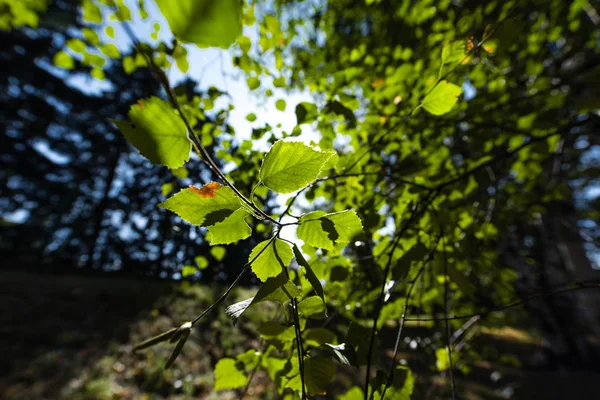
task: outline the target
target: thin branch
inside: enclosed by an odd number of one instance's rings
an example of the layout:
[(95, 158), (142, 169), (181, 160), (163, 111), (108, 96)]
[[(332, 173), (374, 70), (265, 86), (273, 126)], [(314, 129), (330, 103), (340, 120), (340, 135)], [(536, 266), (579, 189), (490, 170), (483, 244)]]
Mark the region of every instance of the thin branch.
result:
[[(399, 347), (406, 318), (408, 306), (412, 292), (422, 273), (435, 254), (440, 239), (438, 238), (436, 244), (427, 256), (412, 282), (411, 282), (405, 298), (405, 302), (396, 338), (392, 360), (388, 374), (388, 378), (381, 395), (381, 399), (383, 400), (388, 387), (392, 384), (396, 365), (396, 359), (399, 349)], [(371, 396), (372, 399), (375, 391), (373, 389)]]
[(406, 321), (438, 321), (468, 319), (477, 316), (482, 317), (487, 315), (504, 311), (508, 309), (523, 305), (532, 300), (539, 298), (554, 296), (578, 290), (593, 289), (600, 289), (600, 281), (577, 281), (572, 284), (564, 285), (562, 289), (547, 293), (539, 293), (515, 302), (503, 305), (476, 313), (462, 315), (458, 315), (437, 317), (424, 317), (406, 318)]
[(172, 91), (167, 77), (164, 73), (154, 62), (151, 56), (144, 51), (140, 46), (140, 42), (127, 22), (120, 19), (126, 33), (132, 42), (135, 48), (138, 48), (141, 54), (142, 54), (151, 70), (166, 93), (170, 103), (177, 110), (180, 117), (186, 127), (188, 133), (188, 137), (199, 154), (201, 158), (208, 166), (227, 186), (231, 188), (238, 197), (246, 204), (254, 210), (265, 219), (279, 226), (279, 223), (272, 218), (248, 199), (231, 183), (212, 158), (209, 153), (198, 138), (182, 110), (178, 100)]
[[(371, 332), (367, 356), (366, 377), (365, 379), (364, 400), (368, 400), (369, 396), (369, 385), (372, 359), (372, 355), (375, 337), (377, 329), (377, 323), (383, 306), (386, 286), (391, 265), (393, 258), (393, 254), (400, 240), (404, 234), (410, 227), (413, 221), (419, 214), (419, 210), (420, 208), (422, 213), (425, 207), (420, 207), (421, 203), (420, 201), (414, 208), (409, 218), (397, 234), (392, 246), (386, 266), (383, 275), (384, 277), (379, 296), (376, 303), (375, 314), (373, 318), (373, 326)], [(429, 201), (429, 197), (434, 193), (430, 191), (425, 197), (422, 202)]]
[[(448, 305), (449, 285), (448, 268), (447, 261), (446, 244), (446, 240), (444, 232), (440, 223), (440, 232), (442, 236), (442, 241), (443, 251), (442, 251), (444, 263), (444, 297), (443, 301), (444, 313), (447, 318), (448, 312)], [(446, 317), (445, 324), (445, 329), (447, 345), (447, 349), (449, 360), (449, 373), (451, 382), (452, 398), (454, 400), (456, 399), (456, 386), (453, 369), (452, 350), (450, 339), (450, 322)]]
[(192, 325), (194, 325), (202, 319), (206, 315), (225, 300), (233, 289), (239, 282), (245, 274), (250, 268), (253, 262), (270, 246), (272, 242), (276, 239), (277, 235), (274, 235), (269, 241), (266, 246), (263, 247), (254, 258), (244, 265), (243, 269), (233, 282), (223, 294), (212, 304), (203, 312), (192, 321)]

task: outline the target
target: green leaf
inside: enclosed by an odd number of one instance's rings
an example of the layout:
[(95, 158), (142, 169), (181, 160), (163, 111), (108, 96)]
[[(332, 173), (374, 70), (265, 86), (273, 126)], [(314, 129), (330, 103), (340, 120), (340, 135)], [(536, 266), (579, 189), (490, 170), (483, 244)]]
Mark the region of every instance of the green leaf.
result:
[(323, 151), (316, 149), (301, 142), (293, 142), (280, 140), (273, 145), (265, 157), (259, 173), (260, 180), (269, 188), (275, 192), (284, 194), (293, 192), (302, 188), (315, 180), (319, 175), (323, 166), (335, 153), (332, 151)]
[(246, 54), (250, 51), (252, 43), (250, 38), (246, 36), (240, 36), (238, 39), (238, 45), (245, 55)]
[(131, 106), (129, 113), (130, 121), (114, 121), (127, 140), (145, 157), (154, 163), (164, 165), (170, 168), (179, 168), (189, 159), (191, 148), (191, 143), (188, 138), (185, 124), (173, 108), (166, 102), (155, 97), (151, 97), (140, 101), (138, 104)]
[(242, 368), (239, 368), (235, 359), (231, 358), (222, 358), (217, 363), (215, 369), (215, 383), (214, 390), (216, 391), (226, 389), (236, 389), (245, 386), (247, 381), (246, 375)]
[(239, 318), (244, 311), (250, 306), (267, 300), (279, 302), (280, 304), (284, 304), (292, 298), (300, 296), (301, 294), (300, 290), (291, 282), (289, 280), (286, 274), (279, 274), (279, 276), (268, 278), (254, 297), (234, 304), (226, 308), (225, 312), (235, 321)]
[(442, 54), (441, 56), (442, 60), (442, 64), (461, 62), (465, 58), (466, 54), (466, 44), (464, 40), (459, 40), (457, 41), (453, 41), (444, 45), (442, 49)]
[(422, 100), (422, 107), (430, 113), (434, 115), (442, 115), (449, 112), (457, 102), (457, 97), (463, 92), (461, 87), (443, 80), (437, 84), (429, 94)]
[(162, 195), (166, 197), (167, 196), (174, 190), (174, 184), (172, 183), (166, 183), (161, 186), (161, 191)]
[(251, 235), (252, 230), (245, 220), (250, 214), (245, 208), (239, 208), (223, 220), (209, 227), (206, 238), (210, 243), (211, 245), (220, 244), (230, 244), (247, 238)]
[(268, 300), (280, 302), (282, 304), (290, 300), (291, 298), (300, 296), (301, 292), (288, 278), (286, 274), (280, 274), (277, 276), (268, 278), (263, 284), (253, 299), (252, 304), (256, 304), (260, 302)]
[(298, 264), (306, 269), (306, 277), (309, 282), (319, 297), (324, 301), (324, 295), (323, 288), (320, 281), (317, 277), (307, 261), (304, 257), (296, 244), (294, 244), (293, 249), (294, 255)]
[(114, 39), (115, 37), (115, 32), (114, 27), (110, 26), (107, 26), (105, 29), (105, 33), (109, 38)]
[(184, 278), (190, 276), (194, 275), (197, 271), (197, 269), (195, 266), (189, 265), (184, 265), (182, 269), (182, 275)]
[(194, 258), (194, 260), (201, 271), (209, 266), (209, 263), (206, 257), (204, 256), (198, 256)]
[(355, 386), (350, 389), (344, 394), (339, 396), (337, 400), (363, 400), (364, 396), (362, 388), (357, 386)]
[(318, 116), (318, 111), (316, 105), (312, 103), (304, 102), (300, 102), (296, 107), (295, 112), (297, 119), (297, 126), (302, 124), (311, 122), (315, 120)]
[(93, 23), (97, 24), (101, 23), (103, 19), (100, 8), (91, 0), (84, 0), (82, 5), (83, 13), (83, 18), (85, 22)]
[(69, 39), (65, 44), (67, 47), (76, 53), (83, 53), (85, 52), (87, 47), (85, 43), (82, 40), (74, 38), (73, 39)]
[[(400, 400), (410, 400), (414, 389), (414, 376), (412, 372), (408, 367), (402, 366), (397, 366), (394, 372), (393, 379), (385, 394), (385, 398)], [(381, 400), (381, 395), (388, 379), (387, 378), (386, 373), (381, 370), (377, 372), (377, 376), (373, 384), (374, 392), (373, 399), (377, 400)]]
[(304, 363), (304, 371), (307, 394), (310, 395), (324, 394), (327, 390), (329, 384), (336, 372), (336, 365), (328, 358), (318, 355), (320, 356), (311, 357), (307, 358)]
[(259, 329), (260, 335), (263, 339), (268, 340), (277, 340), (281, 342), (289, 342), (295, 339), (295, 331), (294, 326), (287, 326), (274, 321), (267, 321), (262, 323)]
[[(307, 244), (312, 246), (329, 250), (334, 250), (334, 241), (339, 235), (334, 232), (330, 237), (330, 233), (323, 228), (323, 221), (321, 218), (328, 214), (323, 211), (314, 211), (304, 215), (300, 218), (297, 230), (297, 236)], [(327, 224), (328, 220), (324, 222)], [(330, 227), (331, 230), (334, 227)]]
[(210, 249), (210, 253), (217, 261), (221, 261), (224, 257), (226, 253), (226, 249), (224, 247), (220, 246), (215, 246)]
[(81, 31), (84, 37), (87, 42), (93, 45), (99, 45), (100, 43), (100, 38), (96, 31), (92, 29), (88, 28), (83, 28), (82, 31)]
[(257, 118), (255, 114), (253, 113), (249, 113), (248, 115), (247, 113), (246, 120), (249, 120), (247, 121), (252, 122), (256, 121)]
[(105, 74), (101, 67), (96, 67), (92, 69), (90, 73), (93, 78), (100, 80), (104, 80), (105, 78)]
[(285, 111), (286, 107), (286, 101), (282, 99), (278, 99), (275, 104), (277, 109), (282, 112)]
[(335, 343), (337, 339), (335, 333), (325, 328), (319, 327), (315, 328), (311, 328), (304, 331), (303, 334), (304, 344), (307, 345), (318, 347), (326, 343)]
[(167, 21), (175, 37), (185, 43), (194, 43), (201, 47), (218, 47), (226, 49), (233, 44), (242, 32), (242, 2), (238, 0), (223, 0), (219, 1), (209, 0), (156, 0), (157, 5)]
[(115, 58), (115, 59), (120, 57), (120, 52), (117, 47), (113, 44), (108, 43), (110, 44), (105, 44), (100, 46), (99, 48), (101, 52), (105, 55), (110, 58)]
[(256, 77), (250, 77), (249, 79), (248, 77), (247, 83), (250, 90), (255, 90), (260, 87), (260, 80)]
[(311, 246), (322, 248), (328, 250), (333, 250), (336, 243), (347, 243), (356, 239), (358, 235), (362, 234), (362, 223), (354, 210), (347, 210), (341, 212), (328, 214), (322, 211), (316, 211), (303, 215), (300, 219), (297, 233), (298, 237)]
[(189, 175), (189, 171), (184, 167), (179, 167), (181, 168), (172, 169), (171, 172), (175, 177), (181, 178), (183, 179), (188, 177)]
[(275, 239), (274, 241), (268, 240), (262, 242), (255, 246), (251, 252), (248, 261), (252, 263), (252, 270), (260, 280), (264, 282), (267, 278), (275, 276), (283, 272), (283, 268), (287, 267), (293, 259), (293, 254), (289, 244), (279, 239)]
[(298, 304), (298, 310), (299, 314), (316, 319), (322, 319), (327, 316), (325, 304), (322, 299), (317, 296), (312, 296), (305, 299)]
[[(165, 201), (159, 204), (158, 206), (173, 212), (191, 224), (201, 226), (210, 226), (215, 224), (224, 220), (240, 207), (239, 199), (232, 189), (226, 186), (219, 186), (212, 192), (213, 198), (208, 195), (205, 197), (197, 193), (198, 189), (194, 190), (190, 189), (184, 189)], [(204, 188), (212, 184), (203, 185)]]
[(69, 54), (64, 51), (59, 51), (54, 55), (53, 60), (53, 64), (58, 67), (69, 70), (73, 69), (75, 67), (75, 63), (73, 59)]

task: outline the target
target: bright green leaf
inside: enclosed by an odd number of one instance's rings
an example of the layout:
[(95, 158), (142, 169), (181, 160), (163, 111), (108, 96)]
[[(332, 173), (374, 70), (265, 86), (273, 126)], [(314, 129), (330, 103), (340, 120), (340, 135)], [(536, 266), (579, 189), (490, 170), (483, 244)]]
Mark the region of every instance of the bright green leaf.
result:
[(318, 116), (318, 111), (316, 105), (312, 103), (304, 102), (300, 102), (296, 107), (295, 112), (297, 119), (297, 126), (305, 123), (309, 123), (315, 120)]
[(176, 168), (171, 170), (171, 172), (173, 175), (173, 176), (184, 179), (188, 177), (189, 173), (189, 171), (184, 167), (179, 167), (181, 168)]
[(82, 31), (81, 31), (84, 37), (87, 42), (93, 45), (99, 45), (100, 43), (100, 38), (98, 34), (93, 29), (87, 28), (83, 28)]
[(97, 24), (101, 23), (103, 19), (100, 8), (91, 0), (84, 0), (82, 5), (83, 13), (83, 18), (85, 22), (93, 23)]
[(289, 244), (279, 239), (275, 239), (274, 241), (268, 240), (262, 242), (255, 246), (249, 256), (249, 262), (252, 262), (252, 270), (263, 283), (267, 278), (275, 276), (283, 272), (283, 268), (287, 267), (293, 259), (293, 254)]
[(229, 48), (242, 33), (242, 2), (238, 0), (223, 0), (219, 1), (207, 0), (155, 0), (167, 21), (175, 37), (179, 40), (186, 43), (194, 43), (201, 47), (214, 47)]
[(65, 44), (67, 47), (76, 53), (84, 53), (86, 50), (86, 43), (79, 39), (73, 38), (74, 39), (69, 39)]
[(247, 83), (250, 90), (254, 90), (260, 87), (260, 80), (256, 77), (250, 77), (249, 79), (248, 77)]
[(179, 168), (189, 159), (191, 148), (191, 143), (188, 138), (185, 124), (173, 108), (166, 102), (155, 97), (139, 101), (136, 105), (131, 106), (129, 113), (130, 121), (114, 121), (129, 142), (137, 148), (140, 153), (154, 163), (165, 165), (171, 168)]
[(250, 38), (246, 36), (240, 36), (238, 39), (238, 45), (245, 55), (246, 54), (248, 53), (250, 49), (252, 44)]
[(340, 212), (327, 214), (322, 211), (316, 211), (303, 215), (300, 219), (300, 224), (297, 231), (298, 237), (308, 244), (312, 246), (330, 250), (334, 250), (334, 244), (341, 243), (347, 243), (353, 240), (362, 233), (362, 223), (354, 211), (350, 210)]
[(216, 391), (226, 389), (236, 389), (245, 386), (247, 381), (247, 378), (242, 368), (238, 368), (236, 359), (230, 358), (222, 358), (217, 363), (215, 369), (215, 383), (214, 390)]
[(69, 54), (64, 51), (59, 51), (54, 55), (53, 60), (53, 64), (58, 67), (69, 70), (74, 68), (75, 67), (75, 63), (73, 59)]
[(172, 183), (166, 183), (161, 186), (161, 191), (162, 195), (166, 197), (167, 196), (174, 190), (174, 184)]
[(267, 187), (276, 192), (284, 194), (293, 192), (302, 188), (316, 179), (320, 173), (323, 166), (335, 152), (331, 151), (322, 151), (306, 145), (301, 142), (292, 142), (279, 140), (275, 143), (266, 155), (260, 170), (259, 176), (261, 180)]
[(210, 243), (211, 245), (222, 244), (230, 244), (247, 238), (251, 235), (252, 230), (245, 220), (250, 214), (246, 209), (240, 207), (222, 221), (215, 224), (209, 227), (206, 238)]
[(119, 58), (120, 56), (120, 52), (117, 47), (113, 44), (108, 43), (110, 44), (105, 44), (100, 46), (99, 48), (101, 52), (105, 55), (110, 58)]
[(115, 32), (114, 27), (110, 26), (107, 26), (105, 29), (105, 33), (109, 38), (114, 39), (115, 37)]
[(217, 261), (221, 261), (224, 257), (226, 253), (226, 249), (224, 247), (220, 246), (214, 246), (210, 248), (210, 253)]
[(422, 107), (430, 113), (434, 115), (442, 115), (448, 113), (453, 107), (456, 104), (458, 96), (463, 92), (461, 87), (443, 80), (437, 84), (434, 88), (422, 101)]
[(182, 269), (182, 275), (184, 278), (190, 276), (194, 275), (196, 273), (197, 269), (195, 266), (189, 265), (184, 265)]
[[(201, 196), (198, 192), (203, 189), (184, 189), (165, 201), (159, 204), (159, 207), (172, 211), (191, 224), (201, 226), (210, 226), (222, 221), (229, 216), (240, 207), (239, 199), (232, 189), (226, 186), (218, 186), (212, 191), (212, 195)], [(204, 188), (213, 184), (206, 184)]]
[(105, 78), (105, 74), (101, 67), (96, 67), (92, 69), (90, 73), (93, 78), (100, 80), (104, 80)]
[(256, 121), (257, 118), (255, 114), (254, 113), (250, 113), (246, 116), (246, 120), (249, 120), (247, 121), (252, 122)]
[(325, 304), (321, 298), (317, 296), (312, 296), (305, 299), (298, 304), (298, 310), (299, 314), (309, 317), (317, 319), (322, 319), (326, 317), (326, 308)]
[(204, 256), (198, 256), (194, 258), (194, 260), (201, 271), (209, 266), (209, 263), (206, 257)]
[(276, 101), (276, 108), (280, 111), (285, 111), (286, 107), (286, 101), (282, 99), (280, 99)]

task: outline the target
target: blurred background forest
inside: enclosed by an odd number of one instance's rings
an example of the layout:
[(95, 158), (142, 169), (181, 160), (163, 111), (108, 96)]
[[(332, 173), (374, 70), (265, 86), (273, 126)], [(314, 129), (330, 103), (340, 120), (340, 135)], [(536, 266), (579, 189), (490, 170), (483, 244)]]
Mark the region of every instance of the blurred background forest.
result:
[[(222, 311), (196, 330), (173, 370), (162, 371), (169, 350), (162, 347), (144, 354), (130, 354), (133, 344), (196, 315), (221, 293), (247, 260), (251, 248), (266, 237), (259, 231), (232, 251), (207, 246), (204, 229), (184, 223), (178, 217), (156, 207), (170, 192), (213, 179), (204, 164), (195, 161), (176, 172), (151, 164), (128, 144), (110, 120), (125, 119), (132, 102), (161, 93), (159, 84), (146, 67), (126, 72), (122, 59), (135, 53), (124, 44), (119, 57), (102, 67), (103, 81), (89, 75), (95, 67), (78, 61), (68, 70), (55, 67), (56, 56), (71, 39), (94, 42), (83, 21), (81, 1), (0, 0), (0, 252), (2, 260), (0, 291), (0, 399), (135, 399), (239, 398), (241, 391), (213, 392), (213, 367), (219, 358), (261, 346), (252, 316), (234, 326)], [(483, 49), (478, 68), (496, 75), (493, 81), (473, 73), (462, 88), (471, 103), (460, 115), (423, 123), (419, 117), (409, 129), (445, 137), (450, 153), (438, 157), (466, 160), (481, 154), (482, 143), (462, 138), (513, 134), (513, 148), (526, 141), (531, 131), (551, 127), (565, 131), (555, 149), (528, 152), (517, 169), (499, 167), (476, 176), (477, 182), (494, 182), (476, 200), (485, 206), (493, 196), (496, 209), (491, 215), (500, 232), (494, 246), (504, 278), (497, 281), (517, 296), (537, 298), (497, 318), (491, 325), (469, 330), (481, 317), (474, 317), (454, 331), (457, 346), (471, 349), (460, 369), (458, 399), (597, 398), (595, 386), (600, 376), (600, 290), (584, 290), (553, 296), (563, 283), (598, 282), (600, 253), (600, 114), (600, 4), (596, 1), (524, 1), (510, 26), (501, 32), (516, 48)], [(308, 26), (325, 27), (318, 34), (305, 27), (308, 45), (287, 49), (289, 101), (311, 98), (321, 76), (355, 66), (344, 78), (377, 81), (377, 63), (366, 60), (386, 45), (400, 45), (417, 53), (427, 46), (419, 41), (450, 17), (445, 12), (434, 13), (436, 1), (338, 1), (322, 2), (254, 1), (267, 10), (275, 10), (288, 18), (305, 18)], [(431, 323), (410, 323), (402, 356), (418, 376), (414, 399), (449, 398), (446, 375), (436, 369), (436, 356), (428, 344), (440, 339)], [(191, 67), (224, 77), (222, 86), (200, 85), (194, 74), (178, 76), (176, 93), (200, 97), (205, 105), (222, 96), (250, 96), (234, 88), (246, 78), (230, 72), (244, 58), (235, 53), (227, 66), (191, 58)], [(216, 105), (205, 118), (223, 133), (206, 146), (218, 161), (223, 137), (232, 136), (230, 154), (253, 144), (235, 137), (242, 125), (255, 139), (269, 130), (226, 118), (227, 110)], [(466, 0), (449, 2), (456, 10), (455, 21), (473, 18), (470, 32), (460, 37), (483, 36), (484, 18), (492, 19), (497, 3)], [(257, 372), (246, 398), (279, 398), (265, 372)], [(339, 367), (333, 391), (323, 397), (334, 398), (358, 381), (356, 373)], [(384, 161), (413, 174), (419, 161), (398, 159), (393, 148)], [(247, 298), (258, 280), (248, 276), (232, 301)], [(331, 121), (321, 120), (315, 130), (333, 143)], [(239, 170), (251, 169), (253, 161), (240, 152), (235, 161)], [(260, 103), (259, 120), (268, 120), (274, 104)], [(282, 205), (265, 193), (266, 212), (278, 211)], [(382, 353), (388, 355), (394, 341), (392, 324)], [(499, 303), (483, 296), (476, 301), (492, 309)], [(235, 181), (248, 194), (251, 181)], [(392, 104), (383, 100), (372, 107), (384, 109)], [(480, 255), (475, 244), (470, 255), (476, 260)], [(559, 197), (549, 195), (548, 188), (562, 192)], [(361, 54), (342, 57), (357, 48)]]

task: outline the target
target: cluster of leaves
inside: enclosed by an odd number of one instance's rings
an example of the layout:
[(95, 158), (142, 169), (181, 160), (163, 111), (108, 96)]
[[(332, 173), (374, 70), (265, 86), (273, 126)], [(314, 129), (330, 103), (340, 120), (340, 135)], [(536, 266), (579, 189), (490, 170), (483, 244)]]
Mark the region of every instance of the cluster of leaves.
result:
[[(523, 217), (520, 228), (527, 229), (546, 204), (571, 198), (567, 183), (544, 171), (575, 126), (593, 118), (596, 96), (564, 109), (569, 94), (543, 68), (561, 68), (572, 50), (565, 50), (565, 30), (577, 31), (585, 5), (575, 1), (562, 16), (560, 0), (554, 1), (555, 9), (531, 11), (536, 4), (510, 1), (454, 7), (451, 1), (431, 2), (338, 0), (314, 5), (275, 1), (275, 11), (266, 5), (190, 0), (176, 2), (156, 1), (175, 38), (171, 45), (141, 43), (129, 32), (137, 53), (122, 60), (126, 71), (148, 66), (163, 86), (168, 99), (146, 98), (131, 106), (128, 121), (114, 121), (123, 134), (148, 160), (178, 172), (195, 151), (221, 181), (183, 189), (159, 205), (191, 224), (207, 228), (206, 239), (213, 245), (228, 245), (247, 239), (255, 228), (267, 239), (255, 245), (241, 274), (251, 269), (262, 284), (256, 296), (226, 308), (235, 321), (247, 308), (268, 300), (280, 303), (283, 311), (279, 319), (263, 323), (259, 332), (267, 346), (219, 361), (216, 367), (216, 389), (241, 388), (247, 384), (246, 371), (265, 368), (282, 393), (286, 388), (307, 396), (326, 392), (338, 364), (367, 367), (366, 383), (353, 388), (342, 398), (410, 398), (415, 378), (408, 368), (397, 365), (396, 358), (408, 307), (424, 315), (447, 313), (449, 301), (457, 313), (473, 314), (481, 304), (507, 303), (516, 273), (497, 255), (501, 229), (513, 228), (515, 214)], [(252, 142), (244, 142), (235, 155), (222, 148), (223, 160), (234, 162), (239, 168), (226, 176), (206, 151), (216, 127), (194, 129), (213, 99), (190, 102), (173, 93), (163, 70), (175, 62), (184, 73), (188, 67), (184, 43), (227, 48), (235, 43), (233, 64), (246, 74), (248, 89), (268, 97), (281, 87), (311, 90), (321, 101), (299, 103), (295, 109), (297, 126), (280, 140), (272, 133), (266, 155), (252, 149)], [(139, 345), (140, 349), (166, 340), (177, 344), (168, 365), (172, 365), (195, 324), (226, 299), (229, 289), (214, 305), (193, 320)], [(397, 340), (389, 366), (378, 358), (378, 332), (390, 319), (399, 322)], [(445, 322), (446, 344), (438, 340), (432, 347), (439, 370), (453, 370), (450, 322)], [(294, 194), (281, 215), (268, 215), (254, 195), (267, 193)], [(314, 325), (332, 310), (350, 322), (342, 342), (335, 331)], [(569, 35), (569, 46), (584, 54), (597, 54), (598, 29), (591, 39)], [(121, 1), (100, 1), (117, 21), (126, 24), (131, 16)], [(321, 136), (317, 147), (288, 139), (301, 134), (303, 125), (315, 128)], [(526, 50), (515, 60), (515, 36), (523, 35), (527, 20), (539, 30), (527, 37)], [(289, 223), (280, 222), (300, 197), (312, 208)], [(282, 228), (295, 225), (302, 247), (280, 237)], [(243, 35), (243, 24), (260, 27), (257, 42)], [(523, 190), (540, 192), (541, 205), (518, 193)], [(268, 125), (252, 132), (255, 140), (275, 131)], [(281, 98), (275, 107), (283, 112), (288, 104)], [(494, 214), (497, 199), (507, 205)], [(515, 108), (522, 99), (529, 101), (528, 107)], [(377, 365), (377, 374), (370, 375), (372, 365)]]

